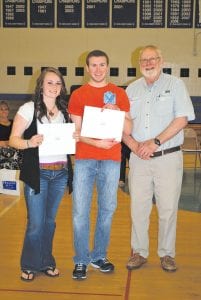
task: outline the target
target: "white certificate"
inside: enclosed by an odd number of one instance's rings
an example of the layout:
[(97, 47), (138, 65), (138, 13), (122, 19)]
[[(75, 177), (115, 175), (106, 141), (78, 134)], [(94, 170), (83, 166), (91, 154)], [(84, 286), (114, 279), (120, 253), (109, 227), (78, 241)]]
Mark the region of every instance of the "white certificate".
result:
[(42, 144), (39, 147), (39, 156), (59, 155), (68, 154), (74, 154), (75, 152), (75, 140), (73, 137), (73, 132), (75, 132), (75, 124), (73, 123), (61, 123), (41, 124), (37, 124), (38, 134), (42, 134), (44, 137)]
[(84, 112), (81, 132), (81, 136), (100, 139), (114, 138), (115, 140), (120, 142), (122, 138), (123, 127), (124, 123), (125, 116), (125, 112), (123, 111), (109, 109), (105, 109), (89, 106), (85, 106)]

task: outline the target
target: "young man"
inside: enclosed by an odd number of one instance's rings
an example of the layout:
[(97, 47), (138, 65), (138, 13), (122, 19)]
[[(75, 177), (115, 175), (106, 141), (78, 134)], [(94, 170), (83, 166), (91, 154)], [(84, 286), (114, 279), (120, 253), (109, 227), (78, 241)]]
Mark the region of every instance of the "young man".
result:
[[(115, 266), (106, 258), (110, 235), (112, 218), (117, 204), (117, 192), (120, 172), (121, 150), (121, 144), (113, 139), (97, 139), (81, 137), (77, 145), (74, 172), (73, 210), (74, 242), (75, 251), (73, 277), (75, 279), (86, 279), (87, 264), (89, 264), (103, 272), (112, 272)], [(69, 102), (68, 110), (72, 119), (76, 126), (76, 130), (81, 131), (82, 120), (85, 106), (92, 106), (101, 108), (118, 109), (126, 112), (124, 126), (124, 131), (127, 135), (131, 133), (131, 122), (129, 116), (129, 101), (124, 90), (111, 83), (107, 83), (107, 75), (109, 68), (109, 59), (106, 53), (100, 50), (94, 50), (87, 55), (86, 62), (86, 67), (89, 77), (89, 82), (73, 92)], [(90, 211), (93, 189), (96, 180), (98, 209), (93, 249), (90, 252), (89, 245)], [(113, 103), (107, 103), (106, 100), (108, 93), (113, 95)]]
[(131, 243), (133, 254), (126, 267), (130, 270), (141, 267), (146, 262), (149, 254), (149, 239), (148, 235), (149, 225), (149, 219), (151, 211), (153, 195), (155, 196), (159, 219), (158, 254), (160, 258), (162, 268), (166, 271), (176, 271), (175, 254), (176, 226), (178, 205), (181, 189), (183, 170), (183, 160), (181, 148), (183, 141), (183, 129), (187, 124), (188, 120), (193, 120), (195, 116), (192, 104), (190, 98), (183, 82), (174, 76), (162, 73), (163, 59), (160, 50), (155, 46), (150, 45), (143, 48), (140, 53), (139, 63), (142, 77), (129, 85), (126, 90), (131, 104), (131, 116), (133, 123), (132, 136), (124, 135), (123, 140), (131, 149), (129, 177), (129, 187), (131, 199), (132, 232), (131, 239)]

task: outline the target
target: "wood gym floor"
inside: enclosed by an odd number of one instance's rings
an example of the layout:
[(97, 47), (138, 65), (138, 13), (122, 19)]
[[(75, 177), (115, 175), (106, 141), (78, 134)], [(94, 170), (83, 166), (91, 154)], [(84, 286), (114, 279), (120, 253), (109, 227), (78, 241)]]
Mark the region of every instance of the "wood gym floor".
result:
[[(140, 269), (130, 272), (124, 267), (131, 252), (130, 247), (130, 198), (126, 190), (118, 189), (118, 207), (113, 220), (110, 245), (107, 257), (115, 264), (115, 272), (111, 274), (103, 274), (89, 266), (87, 279), (83, 281), (76, 281), (71, 278), (73, 266), (72, 222), (71, 215), (72, 204), (69, 196), (64, 197), (57, 216), (57, 226), (54, 244), (54, 252), (61, 275), (57, 278), (49, 278), (42, 274), (37, 276), (34, 281), (29, 283), (21, 281), (19, 263), (20, 255), (26, 223), (26, 213), (23, 192), (20, 197), (0, 195), (0, 300), (23, 300), (27, 299), (32, 300), (109, 300), (181, 300), (201, 299), (201, 236), (200, 232), (201, 224), (201, 168), (196, 169), (185, 169), (181, 199), (179, 205), (177, 235), (177, 254), (176, 259), (178, 267), (178, 271), (174, 273), (167, 273), (162, 270), (156, 253), (157, 243), (157, 212), (154, 204), (151, 217), (150, 232), (150, 255), (147, 264)], [(95, 200), (96, 194), (94, 190), (94, 195), (91, 219), (93, 233), (96, 211), (96, 205)]]

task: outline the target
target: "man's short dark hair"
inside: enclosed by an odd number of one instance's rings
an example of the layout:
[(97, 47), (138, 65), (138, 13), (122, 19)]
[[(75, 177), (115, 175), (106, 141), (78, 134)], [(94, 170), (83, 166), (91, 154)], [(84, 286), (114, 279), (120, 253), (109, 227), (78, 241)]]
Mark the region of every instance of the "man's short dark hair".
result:
[(89, 59), (92, 57), (100, 57), (102, 56), (106, 58), (107, 64), (108, 66), (109, 62), (109, 58), (108, 56), (104, 51), (100, 50), (94, 50), (90, 52), (89, 53), (86, 58), (86, 63), (88, 67), (89, 65)]

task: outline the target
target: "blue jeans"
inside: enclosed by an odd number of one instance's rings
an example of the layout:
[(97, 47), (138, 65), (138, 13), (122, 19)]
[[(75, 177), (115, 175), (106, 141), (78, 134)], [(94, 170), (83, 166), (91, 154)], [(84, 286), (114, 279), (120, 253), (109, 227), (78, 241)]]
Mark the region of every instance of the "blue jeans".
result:
[[(98, 160), (88, 159), (86, 160), (76, 160), (74, 169), (73, 192), (73, 218), (75, 255), (74, 260), (75, 264), (80, 263), (87, 265), (91, 262), (106, 257), (106, 253), (109, 242), (110, 236), (112, 218), (117, 205), (117, 193), (120, 171), (120, 162), (109, 160)], [(90, 253), (89, 246), (90, 212), (93, 189), (96, 180), (96, 183), (98, 199), (97, 198), (98, 208), (93, 250)]]
[(46, 170), (40, 170), (40, 194), (35, 194), (33, 189), (26, 184), (24, 188), (27, 210), (27, 226), (21, 258), (21, 270), (29, 270), (37, 272), (46, 268), (49, 266), (54, 267), (56, 266), (55, 260), (52, 254), (53, 239), (56, 225), (55, 220), (57, 211), (65, 190), (67, 183), (67, 169), (63, 169), (58, 171)]

